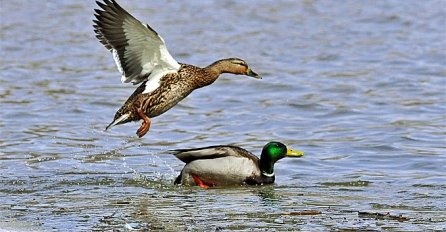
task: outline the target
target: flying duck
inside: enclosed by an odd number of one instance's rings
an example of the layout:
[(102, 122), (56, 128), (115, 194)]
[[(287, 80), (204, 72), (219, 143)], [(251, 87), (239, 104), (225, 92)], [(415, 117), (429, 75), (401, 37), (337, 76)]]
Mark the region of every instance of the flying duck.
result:
[(121, 82), (126, 83), (140, 84), (139, 86), (116, 113), (112, 122), (107, 126), (106, 130), (114, 126), (134, 121), (143, 120), (141, 127), (137, 130), (137, 134), (140, 138), (148, 132), (151, 124), (151, 119), (164, 113), (190, 94), (194, 90), (211, 84), (223, 73), (249, 76), (260, 79), (259, 75), (252, 71), (244, 60), (237, 58), (231, 58), (219, 60), (206, 67), (202, 68), (187, 64), (179, 63), (171, 56), (162, 37), (152, 27), (143, 24), (124, 9), (114, 0), (104, 0), (104, 2), (96, 2), (101, 9), (95, 9), (94, 30), (99, 41), (111, 52), (121, 76)]

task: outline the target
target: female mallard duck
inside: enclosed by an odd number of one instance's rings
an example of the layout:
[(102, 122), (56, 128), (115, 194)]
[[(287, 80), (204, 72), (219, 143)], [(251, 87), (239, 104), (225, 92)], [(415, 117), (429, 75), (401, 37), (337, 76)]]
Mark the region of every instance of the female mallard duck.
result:
[(95, 16), (97, 20), (93, 20), (96, 36), (105, 47), (112, 52), (116, 64), (122, 76), (121, 81), (125, 83), (131, 82), (135, 84), (142, 83), (116, 113), (114, 119), (106, 128), (107, 129), (116, 125), (142, 119), (143, 123), (136, 133), (140, 137), (144, 136), (149, 130), (152, 118), (162, 114), (177, 104), (194, 90), (212, 84), (223, 72), (260, 78), (260, 76), (251, 70), (245, 61), (237, 58), (232, 58), (219, 60), (204, 68), (200, 68), (192, 65), (177, 63), (167, 50), (164, 40), (149, 25), (145, 26), (114, 1), (104, 0), (105, 3), (97, 2), (101, 9), (95, 9)]
[(269, 142), (263, 148), (260, 159), (248, 151), (239, 147), (233, 146), (214, 146), (192, 149), (181, 149), (172, 151), (175, 156), (186, 164), (181, 173), (175, 180), (175, 184), (192, 185), (197, 185), (204, 188), (212, 186), (239, 185), (243, 184), (254, 185), (271, 184), (275, 182), (274, 166), (275, 162), (287, 156), (295, 157), (299, 157), (303, 156), (303, 152), (290, 149), (280, 142)]

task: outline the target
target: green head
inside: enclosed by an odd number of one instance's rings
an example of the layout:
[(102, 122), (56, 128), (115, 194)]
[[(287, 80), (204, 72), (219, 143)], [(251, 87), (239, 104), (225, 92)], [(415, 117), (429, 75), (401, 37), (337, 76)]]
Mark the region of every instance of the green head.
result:
[(273, 176), (274, 174), (274, 164), (279, 160), (287, 156), (292, 157), (299, 157), (303, 156), (304, 153), (300, 151), (290, 149), (285, 145), (282, 143), (273, 141), (268, 143), (263, 147), (263, 148), (260, 159), (260, 168), (263, 175), (268, 176)]

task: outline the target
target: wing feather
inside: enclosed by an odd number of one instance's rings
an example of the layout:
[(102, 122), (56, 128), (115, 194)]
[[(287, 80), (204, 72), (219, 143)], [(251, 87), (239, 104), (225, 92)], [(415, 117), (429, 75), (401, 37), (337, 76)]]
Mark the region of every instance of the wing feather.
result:
[(243, 157), (248, 158), (258, 163), (259, 158), (248, 151), (242, 148), (234, 146), (225, 145), (221, 146), (213, 146), (198, 148), (191, 149), (187, 149), (171, 150), (171, 151), (177, 158), (186, 163), (192, 162), (192, 161), (200, 159), (213, 159), (230, 156), (237, 157)]
[(117, 3), (113, 0), (104, 0), (104, 3), (96, 2), (101, 9), (95, 9), (94, 30), (98, 39), (106, 48), (112, 52), (117, 66), (122, 75), (121, 81), (125, 83), (131, 82), (135, 84), (148, 80), (152, 78), (151, 73), (163, 74), (178, 71), (180, 66), (173, 58), (168, 51), (164, 41), (160, 35), (148, 25), (144, 25), (130, 14)]

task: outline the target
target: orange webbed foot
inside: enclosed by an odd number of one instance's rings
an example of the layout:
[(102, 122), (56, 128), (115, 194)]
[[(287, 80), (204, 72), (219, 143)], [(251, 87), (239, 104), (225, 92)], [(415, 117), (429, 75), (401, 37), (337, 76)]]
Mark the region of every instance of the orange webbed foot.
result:
[(192, 175), (192, 176), (194, 180), (198, 186), (204, 189), (208, 189), (210, 186), (204, 183), (198, 176), (194, 175)]
[(140, 139), (142, 137), (149, 131), (151, 123), (151, 122), (150, 118), (146, 115), (144, 113), (141, 108), (137, 107), (136, 110), (138, 114), (143, 120), (142, 124), (138, 130), (137, 131), (136, 133)]

